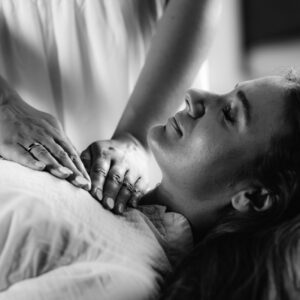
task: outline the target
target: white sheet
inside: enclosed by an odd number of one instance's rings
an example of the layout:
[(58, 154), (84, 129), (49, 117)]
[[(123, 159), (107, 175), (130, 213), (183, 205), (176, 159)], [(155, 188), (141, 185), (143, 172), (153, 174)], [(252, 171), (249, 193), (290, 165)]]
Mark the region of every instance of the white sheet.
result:
[(149, 220), (138, 210), (133, 209), (128, 212), (125, 217), (116, 216), (104, 209), (85, 191), (74, 187), (66, 181), (57, 179), (47, 173), (30, 170), (11, 162), (0, 160), (0, 299), (9, 300), (33, 300), (76, 299), (93, 300), (97, 299), (122, 300), (147, 299), (154, 298), (163, 276), (170, 270), (170, 264), (160, 243), (148, 224)]

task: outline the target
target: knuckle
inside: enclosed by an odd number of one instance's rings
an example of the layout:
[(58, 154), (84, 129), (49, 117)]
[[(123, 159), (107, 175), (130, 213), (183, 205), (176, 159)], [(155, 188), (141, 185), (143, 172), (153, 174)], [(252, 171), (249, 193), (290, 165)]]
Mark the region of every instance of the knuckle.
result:
[[(69, 157), (70, 158), (72, 162), (76, 163), (80, 160), (77, 155), (78, 154), (70, 154)], [(68, 156), (66, 152), (63, 151), (63, 152), (65, 155), (66, 158)]]
[(38, 137), (43, 137), (47, 136), (47, 134), (45, 130), (43, 129), (45, 128), (38, 128), (36, 129), (35, 130), (35, 135), (40, 136)]
[(35, 150), (37, 155), (40, 156), (44, 156), (48, 154), (48, 152), (44, 147), (40, 146), (37, 147), (33, 150)]
[(113, 146), (109, 146), (108, 149), (108, 150), (112, 152), (116, 152), (118, 149), (117, 148)]
[(108, 150), (106, 149), (100, 149), (100, 157), (104, 159), (109, 159), (110, 158), (110, 154)]
[(116, 173), (109, 173), (109, 177), (108, 178), (115, 183), (119, 185), (123, 184), (122, 183), (122, 178), (120, 174)]
[(96, 164), (94, 165), (93, 165), (92, 169), (92, 173), (99, 176), (103, 176), (105, 177), (107, 176), (107, 172), (101, 165), (97, 164)]
[(67, 156), (66, 152), (65, 152), (61, 150), (60, 150), (55, 153), (55, 157), (56, 157), (60, 160), (64, 160), (68, 157)]

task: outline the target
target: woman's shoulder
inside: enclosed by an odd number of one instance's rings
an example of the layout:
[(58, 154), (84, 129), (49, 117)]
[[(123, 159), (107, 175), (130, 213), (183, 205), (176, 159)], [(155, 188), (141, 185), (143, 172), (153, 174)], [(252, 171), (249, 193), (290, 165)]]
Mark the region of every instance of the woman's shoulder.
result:
[(187, 219), (182, 215), (178, 213), (173, 212), (169, 212), (165, 206), (159, 205), (140, 205), (137, 210), (142, 214), (143, 218), (149, 227), (165, 250), (171, 263), (173, 264), (175, 263), (192, 249), (194, 244), (192, 232), (191, 227)]

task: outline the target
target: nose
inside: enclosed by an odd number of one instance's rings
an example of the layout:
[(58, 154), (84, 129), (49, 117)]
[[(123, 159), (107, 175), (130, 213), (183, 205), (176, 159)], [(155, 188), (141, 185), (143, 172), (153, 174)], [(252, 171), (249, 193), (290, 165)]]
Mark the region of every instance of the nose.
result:
[(187, 106), (188, 110), (188, 114), (193, 118), (200, 118), (205, 115), (206, 110), (207, 108), (208, 102), (210, 102), (213, 97), (213, 96), (210, 92), (199, 90), (193, 89), (191, 89), (186, 92), (185, 102), (186, 101)]

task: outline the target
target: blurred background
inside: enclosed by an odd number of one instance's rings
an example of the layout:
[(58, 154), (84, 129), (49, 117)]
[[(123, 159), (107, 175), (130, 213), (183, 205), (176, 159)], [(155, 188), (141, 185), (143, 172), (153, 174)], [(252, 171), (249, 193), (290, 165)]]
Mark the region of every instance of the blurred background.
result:
[(223, 8), (215, 37), (207, 60), (201, 69), (194, 83), (194, 86), (220, 92), (230, 91), (237, 82), (255, 77), (273, 74), (282, 74), (291, 67), (300, 70), (300, 0), (225, 0), (223, 3)]
[[(215, 36), (207, 59), (200, 70), (194, 82), (193, 87), (208, 90), (219, 93), (225, 93), (231, 90), (238, 82), (261, 76), (285, 74), (291, 67), (300, 71), (300, 0), (223, 0), (223, 7)], [(160, 172), (154, 164), (154, 169), (151, 175), (151, 183), (155, 183), (160, 177)]]

